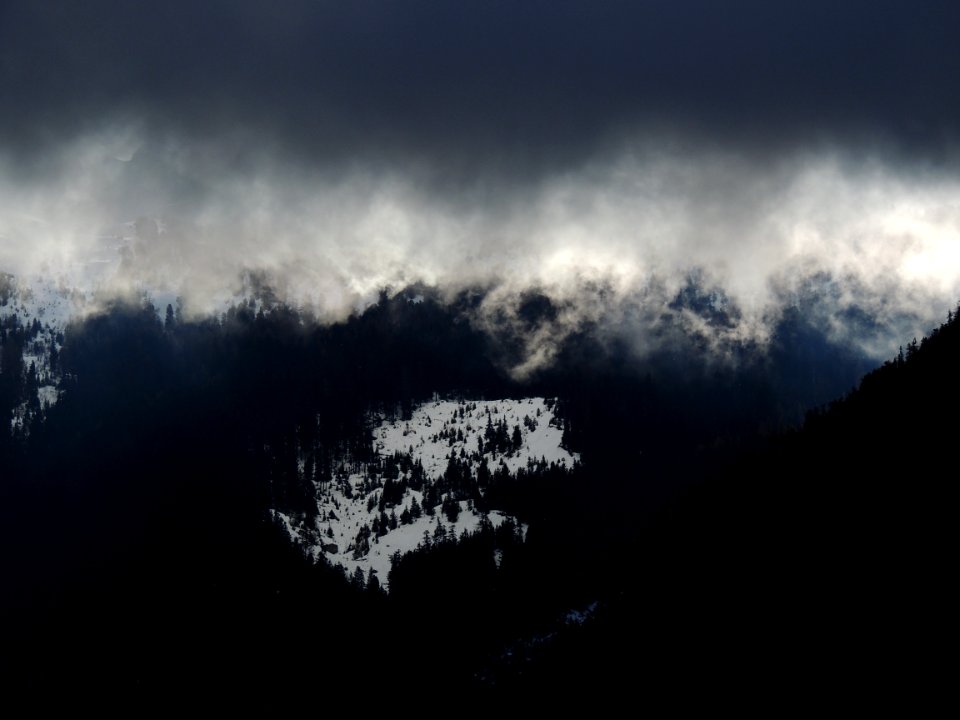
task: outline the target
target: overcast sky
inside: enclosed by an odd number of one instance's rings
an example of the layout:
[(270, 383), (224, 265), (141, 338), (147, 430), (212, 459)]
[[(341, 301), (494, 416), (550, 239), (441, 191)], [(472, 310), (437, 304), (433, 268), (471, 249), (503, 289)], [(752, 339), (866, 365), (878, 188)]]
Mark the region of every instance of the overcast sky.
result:
[(891, 146), (892, 151), (939, 163), (955, 160), (960, 98), (954, 87), (960, 68), (956, 39), (960, 10), (954, 2), (860, 1), (835, 2), (697, 1), (592, 2), (467, 0), (422, 2), (295, 0), (273, 3), (232, 0), (197, 2), (5, 2), (0, 5), (0, 92), (4, 146), (30, 157), (52, 143), (100, 130), (105, 122), (137, 122), (154, 131), (205, 139), (241, 132), (283, 145), (299, 159), (317, 163), (356, 156), (437, 163), (515, 163), (517, 172), (544, 172), (578, 162), (617, 138), (654, 127), (764, 152), (780, 152), (798, 145), (829, 143)]
[(663, 304), (694, 270), (744, 309), (741, 334), (759, 334), (803, 279), (825, 273), (844, 284), (835, 301), (889, 316), (904, 312), (939, 318), (960, 292), (960, 56), (960, 4), (953, 2), (684, 1), (604, 2), (392, 1), (16, 2), (0, 0), (0, 263), (22, 271), (99, 252), (100, 237), (141, 216), (160, 220), (161, 240), (141, 236), (139, 281), (166, 284), (203, 305), (218, 293), (235, 290), (240, 269), (265, 269), (292, 294), (309, 297), (323, 315), (340, 316), (382, 285), (422, 281), (453, 289), (475, 282), (498, 288), (492, 297), (505, 304), (531, 286), (572, 305), (567, 322), (620, 312), (625, 304)]

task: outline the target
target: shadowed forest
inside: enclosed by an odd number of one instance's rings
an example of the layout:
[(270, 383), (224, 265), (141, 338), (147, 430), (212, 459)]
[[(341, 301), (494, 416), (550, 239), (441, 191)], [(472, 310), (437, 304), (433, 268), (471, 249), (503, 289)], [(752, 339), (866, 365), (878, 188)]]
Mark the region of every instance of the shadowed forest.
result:
[[(209, 708), (310, 709), (327, 688), (350, 691), (500, 699), (520, 697), (662, 694), (688, 683), (734, 695), (758, 684), (782, 689), (850, 683), (849, 665), (868, 672), (864, 687), (905, 671), (903, 658), (938, 630), (948, 611), (949, 488), (960, 330), (955, 316), (878, 369), (824, 338), (798, 313), (785, 315), (770, 346), (718, 364), (690, 342), (639, 360), (586, 334), (569, 338), (552, 367), (521, 383), (504, 371), (512, 340), (483, 334), (466, 321), (470, 295), (450, 306), (400, 293), (337, 325), (321, 326), (283, 305), (256, 312), (253, 302), (205, 322), (186, 322), (172, 309), (122, 305), (69, 327), (49, 366), (63, 392), (52, 407), (39, 402), (37, 370), (22, 359), (38, 328), (9, 317), (1, 327), (0, 427), (9, 428), (16, 408), (26, 408), (23, 422), (0, 434), (1, 603), (9, 622), (2, 674), (19, 699), (37, 706), (103, 698), (173, 707), (188, 699)], [(436, 394), (453, 397), (557, 397), (566, 446), (582, 455), (573, 471), (544, 467), (492, 483), (490, 501), (527, 526), (526, 538), (511, 524), (462, 539), (441, 537), (394, 563), (390, 595), (322, 562), (310, 562), (270, 517), (269, 508), (315, 513), (315, 485), (338, 455), (370, 459), (370, 416), (400, 417)], [(531, 327), (550, 309), (548, 300), (532, 298), (526, 309)], [(296, 451), (307, 446), (316, 459), (309, 473), (297, 472)]]

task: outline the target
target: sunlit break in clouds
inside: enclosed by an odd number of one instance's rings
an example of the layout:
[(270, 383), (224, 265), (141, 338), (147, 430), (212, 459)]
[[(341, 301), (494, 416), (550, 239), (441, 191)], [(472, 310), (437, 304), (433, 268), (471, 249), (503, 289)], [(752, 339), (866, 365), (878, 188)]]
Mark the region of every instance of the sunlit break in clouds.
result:
[[(587, 327), (626, 338), (639, 355), (651, 349), (664, 318), (703, 338), (721, 356), (738, 343), (763, 347), (785, 307), (801, 304), (830, 336), (879, 358), (941, 317), (960, 297), (960, 174), (957, 161), (956, 51), (944, 28), (957, 27), (954, 7), (931, 2), (921, 14), (906, 3), (852, 3), (826, 13), (815, 2), (777, 10), (752, 2), (721, 12), (710, 3), (583, 4), (289, 3), (274, 11), (246, 2), (209, 5), (201, 14), (188, 4), (149, 9), (105, 2), (81, 7), (7, 3), (0, 23), (0, 269), (23, 277), (44, 274), (99, 297), (146, 292), (160, 298), (182, 297), (190, 314), (216, 313), (250, 291), (250, 278), (269, 284), (278, 297), (332, 323), (364, 307), (385, 287), (396, 293), (418, 282), (449, 300), (465, 290), (485, 293), (471, 320), (496, 332), (514, 321), (523, 297), (532, 292), (550, 298), (557, 312), (529, 337), (519, 375), (548, 363), (562, 338)], [(726, 317), (721, 324), (677, 298), (692, 287)]]

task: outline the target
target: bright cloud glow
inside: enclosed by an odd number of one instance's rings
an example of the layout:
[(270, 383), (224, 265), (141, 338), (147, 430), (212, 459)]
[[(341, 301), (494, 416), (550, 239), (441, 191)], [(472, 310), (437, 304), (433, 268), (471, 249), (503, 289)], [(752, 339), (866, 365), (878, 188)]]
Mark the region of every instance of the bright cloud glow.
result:
[[(877, 161), (856, 161), (828, 154), (792, 157), (766, 167), (717, 152), (667, 153), (648, 145), (628, 146), (572, 171), (500, 193), (438, 188), (408, 169), (385, 166), (303, 174), (264, 164), (238, 174), (181, 148), (129, 158), (130, 132), (119, 133), (117, 153), (103, 137), (65, 149), (50, 173), (24, 178), (0, 164), (0, 268), (17, 273), (60, 273), (69, 283), (110, 290), (155, 289), (183, 296), (191, 312), (215, 311), (242, 290), (242, 276), (261, 272), (282, 297), (333, 321), (373, 300), (379, 289), (423, 282), (449, 293), (475, 285), (494, 289), (484, 307), (488, 311), (509, 309), (521, 293), (536, 288), (565, 308), (558, 320), (561, 335), (583, 322), (624, 317), (625, 305), (646, 305), (650, 314), (660, 313), (694, 272), (704, 283), (720, 289), (740, 312), (732, 337), (762, 340), (786, 295), (819, 272), (844, 283), (834, 302), (861, 306), (868, 312), (913, 314), (925, 320), (939, 316), (960, 294), (960, 185), (952, 176), (894, 170)], [(548, 358), (547, 338), (537, 338), (536, 357)]]

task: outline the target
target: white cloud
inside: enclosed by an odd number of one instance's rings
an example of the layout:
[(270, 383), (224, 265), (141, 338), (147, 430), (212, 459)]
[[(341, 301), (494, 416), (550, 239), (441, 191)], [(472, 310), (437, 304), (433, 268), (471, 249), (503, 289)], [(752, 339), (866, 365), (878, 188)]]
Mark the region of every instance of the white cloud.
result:
[[(239, 169), (217, 159), (217, 153), (170, 145), (130, 162), (131, 131), (122, 131), (112, 143), (106, 134), (72, 146), (50, 161), (48, 172), (23, 178), (0, 163), (0, 266), (15, 272), (63, 272), (76, 283), (97, 282), (89, 268), (125, 247), (133, 260), (113, 273), (108, 287), (155, 286), (183, 295), (196, 313), (214, 309), (240, 290), (244, 271), (263, 271), (287, 300), (314, 308), (321, 318), (338, 319), (375, 298), (378, 288), (421, 281), (449, 292), (475, 285), (495, 288), (483, 306), (486, 322), (515, 308), (519, 295), (533, 287), (562, 307), (556, 322), (530, 337), (530, 363), (549, 361), (551, 343), (584, 322), (619, 322), (629, 316), (636, 327), (656, 319), (694, 271), (709, 285), (719, 287), (740, 311), (736, 326), (722, 330), (727, 338), (763, 340), (781, 304), (811, 276), (821, 272), (844, 284), (833, 300), (838, 312), (855, 304), (879, 315), (914, 315), (926, 321), (939, 316), (960, 293), (960, 180), (943, 174), (909, 171), (874, 160), (857, 160), (830, 153), (789, 156), (767, 165), (722, 151), (657, 150), (653, 143), (628, 144), (573, 171), (502, 189), (479, 180), (473, 188), (439, 186), (420, 171), (401, 167), (358, 167), (313, 173), (260, 161)], [(160, 234), (153, 238), (132, 223), (140, 216), (159, 218)], [(721, 332), (689, 314), (676, 316), (706, 334)], [(844, 324), (833, 318), (839, 336)]]

